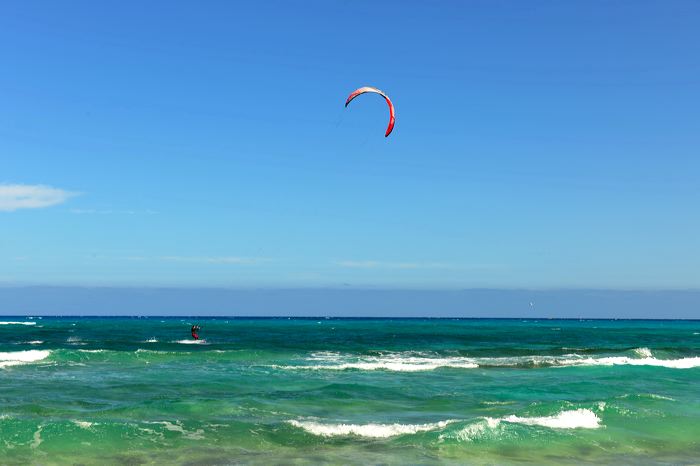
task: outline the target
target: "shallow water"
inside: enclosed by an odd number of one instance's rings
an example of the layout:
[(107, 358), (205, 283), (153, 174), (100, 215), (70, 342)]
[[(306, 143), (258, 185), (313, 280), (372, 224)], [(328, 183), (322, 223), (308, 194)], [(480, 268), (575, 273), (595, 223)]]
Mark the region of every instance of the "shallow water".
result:
[[(351, 463), (544, 464), (616, 463), (669, 464), (697, 463), (700, 449), (700, 321), (609, 321), (402, 319), (36, 318), (2, 317), (0, 321), (0, 451), (3, 464), (265, 464)], [(192, 344), (188, 328), (198, 322), (204, 342)]]

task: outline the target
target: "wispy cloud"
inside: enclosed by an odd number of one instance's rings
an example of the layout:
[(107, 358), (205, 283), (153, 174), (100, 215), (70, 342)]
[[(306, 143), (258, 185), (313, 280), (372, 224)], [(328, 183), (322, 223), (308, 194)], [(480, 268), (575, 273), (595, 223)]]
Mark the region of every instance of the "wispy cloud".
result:
[(249, 265), (255, 265), (270, 261), (270, 259), (265, 258), (226, 256), (161, 256), (160, 260), (175, 262), (200, 263), (213, 264), (226, 264)]
[(334, 262), (336, 265), (341, 267), (348, 268), (373, 269), (450, 269), (455, 268), (453, 265), (435, 262), (389, 262), (370, 260), (355, 261), (351, 260)]
[(63, 203), (70, 198), (80, 194), (44, 185), (1, 184), (0, 185), (0, 211), (4, 211), (9, 212), (21, 209), (29, 209), (44, 208)]

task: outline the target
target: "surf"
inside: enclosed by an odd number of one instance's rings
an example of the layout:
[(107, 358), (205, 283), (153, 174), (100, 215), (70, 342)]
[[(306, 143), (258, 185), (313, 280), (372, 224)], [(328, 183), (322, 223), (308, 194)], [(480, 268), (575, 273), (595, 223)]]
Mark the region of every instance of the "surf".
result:
[(0, 368), (18, 365), (30, 364), (41, 361), (49, 357), (52, 352), (49, 350), (25, 350), (27, 351), (7, 352), (0, 352)]

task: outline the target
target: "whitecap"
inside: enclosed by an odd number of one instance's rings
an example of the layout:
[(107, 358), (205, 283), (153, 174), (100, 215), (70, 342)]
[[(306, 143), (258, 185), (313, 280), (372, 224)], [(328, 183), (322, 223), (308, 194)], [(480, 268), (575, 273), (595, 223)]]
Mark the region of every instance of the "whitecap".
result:
[(186, 344), (197, 344), (206, 345), (210, 344), (205, 340), (200, 340), (180, 340), (174, 341), (171, 343)]
[(486, 417), (474, 423), (470, 424), (455, 432), (449, 432), (440, 434), (439, 438), (440, 442), (446, 439), (455, 439), (459, 441), (465, 441), (470, 442), (484, 437), (489, 433), (495, 431), (500, 425), (500, 420)]
[(512, 415), (496, 419), (499, 421), (534, 426), (540, 426), (557, 429), (574, 429), (578, 428), (595, 429), (601, 427), (601, 419), (592, 411), (588, 409), (576, 409), (578, 410), (563, 411), (553, 416), (535, 417), (523, 417)]
[[(401, 372), (409, 372), (430, 371), (441, 368), (472, 369), (480, 367), (556, 367), (579, 366), (612, 366), (617, 365), (650, 366), (680, 369), (686, 369), (700, 366), (700, 357), (692, 357), (677, 359), (655, 359), (648, 348), (639, 348), (635, 352), (642, 357), (615, 356), (595, 357), (587, 357), (576, 354), (557, 356), (538, 355), (510, 357), (483, 357), (475, 358), (452, 356), (438, 356), (413, 352), (397, 353), (389, 353), (378, 356), (353, 355), (330, 352), (314, 353), (305, 360), (306, 364), (282, 365), (273, 365), (268, 367), (285, 370), (357, 370), (372, 371), (381, 370)], [(198, 343), (193, 340), (182, 340), (177, 343)]]
[[(596, 366), (630, 365), (635, 366), (651, 366), (681, 369), (686, 369), (700, 366), (700, 357), (692, 357), (677, 359), (659, 359), (652, 357), (646, 357), (636, 358), (624, 356), (586, 357), (576, 354), (570, 354), (561, 356), (526, 356), (514, 357), (476, 358), (472, 360), (481, 367), (525, 367), (529, 366), (538, 367)], [(639, 348), (636, 354), (646, 354), (651, 352), (646, 348)]]
[(350, 436), (356, 436), (368, 438), (385, 438), (441, 429), (448, 425), (458, 421), (454, 420), (448, 420), (424, 424), (379, 424), (375, 423), (363, 424), (326, 424), (313, 421), (309, 421), (289, 420), (288, 423), (295, 427), (300, 428), (314, 435), (325, 437)]
[(642, 348), (637, 348), (633, 350), (635, 354), (642, 358), (651, 358), (653, 357), (652, 353), (650, 349), (645, 347), (640, 347)]
[(0, 325), (21, 325), (32, 326), (36, 325), (36, 322), (16, 321), (0, 321)]
[(146, 343), (156, 343), (159, 341), (155, 338), (150, 338), (150, 339), (143, 341)]
[(396, 353), (379, 356), (364, 356), (360, 357), (323, 352), (325, 353), (314, 353), (307, 361), (316, 362), (321, 364), (272, 366), (279, 369), (320, 370), (364, 370), (369, 371), (382, 370), (400, 372), (409, 372), (430, 371), (440, 368), (454, 368), (471, 369), (479, 367), (473, 359), (461, 357), (440, 357), (418, 356), (411, 354)]
[(700, 366), (700, 357), (692, 357), (676, 359), (657, 359), (652, 357), (642, 358), (632, 358), (621, 356), (616, 357), (587, 358), (573, 359), (565, 359), (558, 362), (558, 365), (565, 366), (609, 366), (620, 365), (643, 366), (649, 366), (670, 368), (677, 369), (688, 369)]
[(26, 350), (28, 351), (8, 352), (0, 352), (0, 368), (17, 365), (28, 364), (42, 360), (48, 357), (52, 352), (48, 350)]
[(439, 438), (441, 442), (447, 439), (455, 439), (459, 441), (469, 442), (496, 435), (500, 436), (504, 435), (506, 426), (510, 424), (545, 427), (553, 429), (595, 429), (601, 427), (601, 420), (593, 411), (586, 409), (563, 411), (551, 416), (535, 417), (525, 417), (513, 415), (497, 418), (485, 417), (454, 432), (447, 432), (440, 434)]

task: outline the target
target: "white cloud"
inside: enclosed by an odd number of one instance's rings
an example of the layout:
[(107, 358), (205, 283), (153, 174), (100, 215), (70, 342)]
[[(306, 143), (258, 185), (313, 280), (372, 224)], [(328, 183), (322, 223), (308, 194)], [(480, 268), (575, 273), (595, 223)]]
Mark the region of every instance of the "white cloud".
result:
[(448, 264), (440, 263), (401, 262), (386, 262), (370, 260), (365, 260), (363, 261), (340, 261), (336, 262), (336, 265), (346, 268), (378, 269), (449, 269), (454, 267)]
[(70, 198), (79, 194), (48, 186), (41, 185), (1, 184), (0, 185), (0, 211), (10, 212), (20, 209), (44, 208), (63, 203)]

